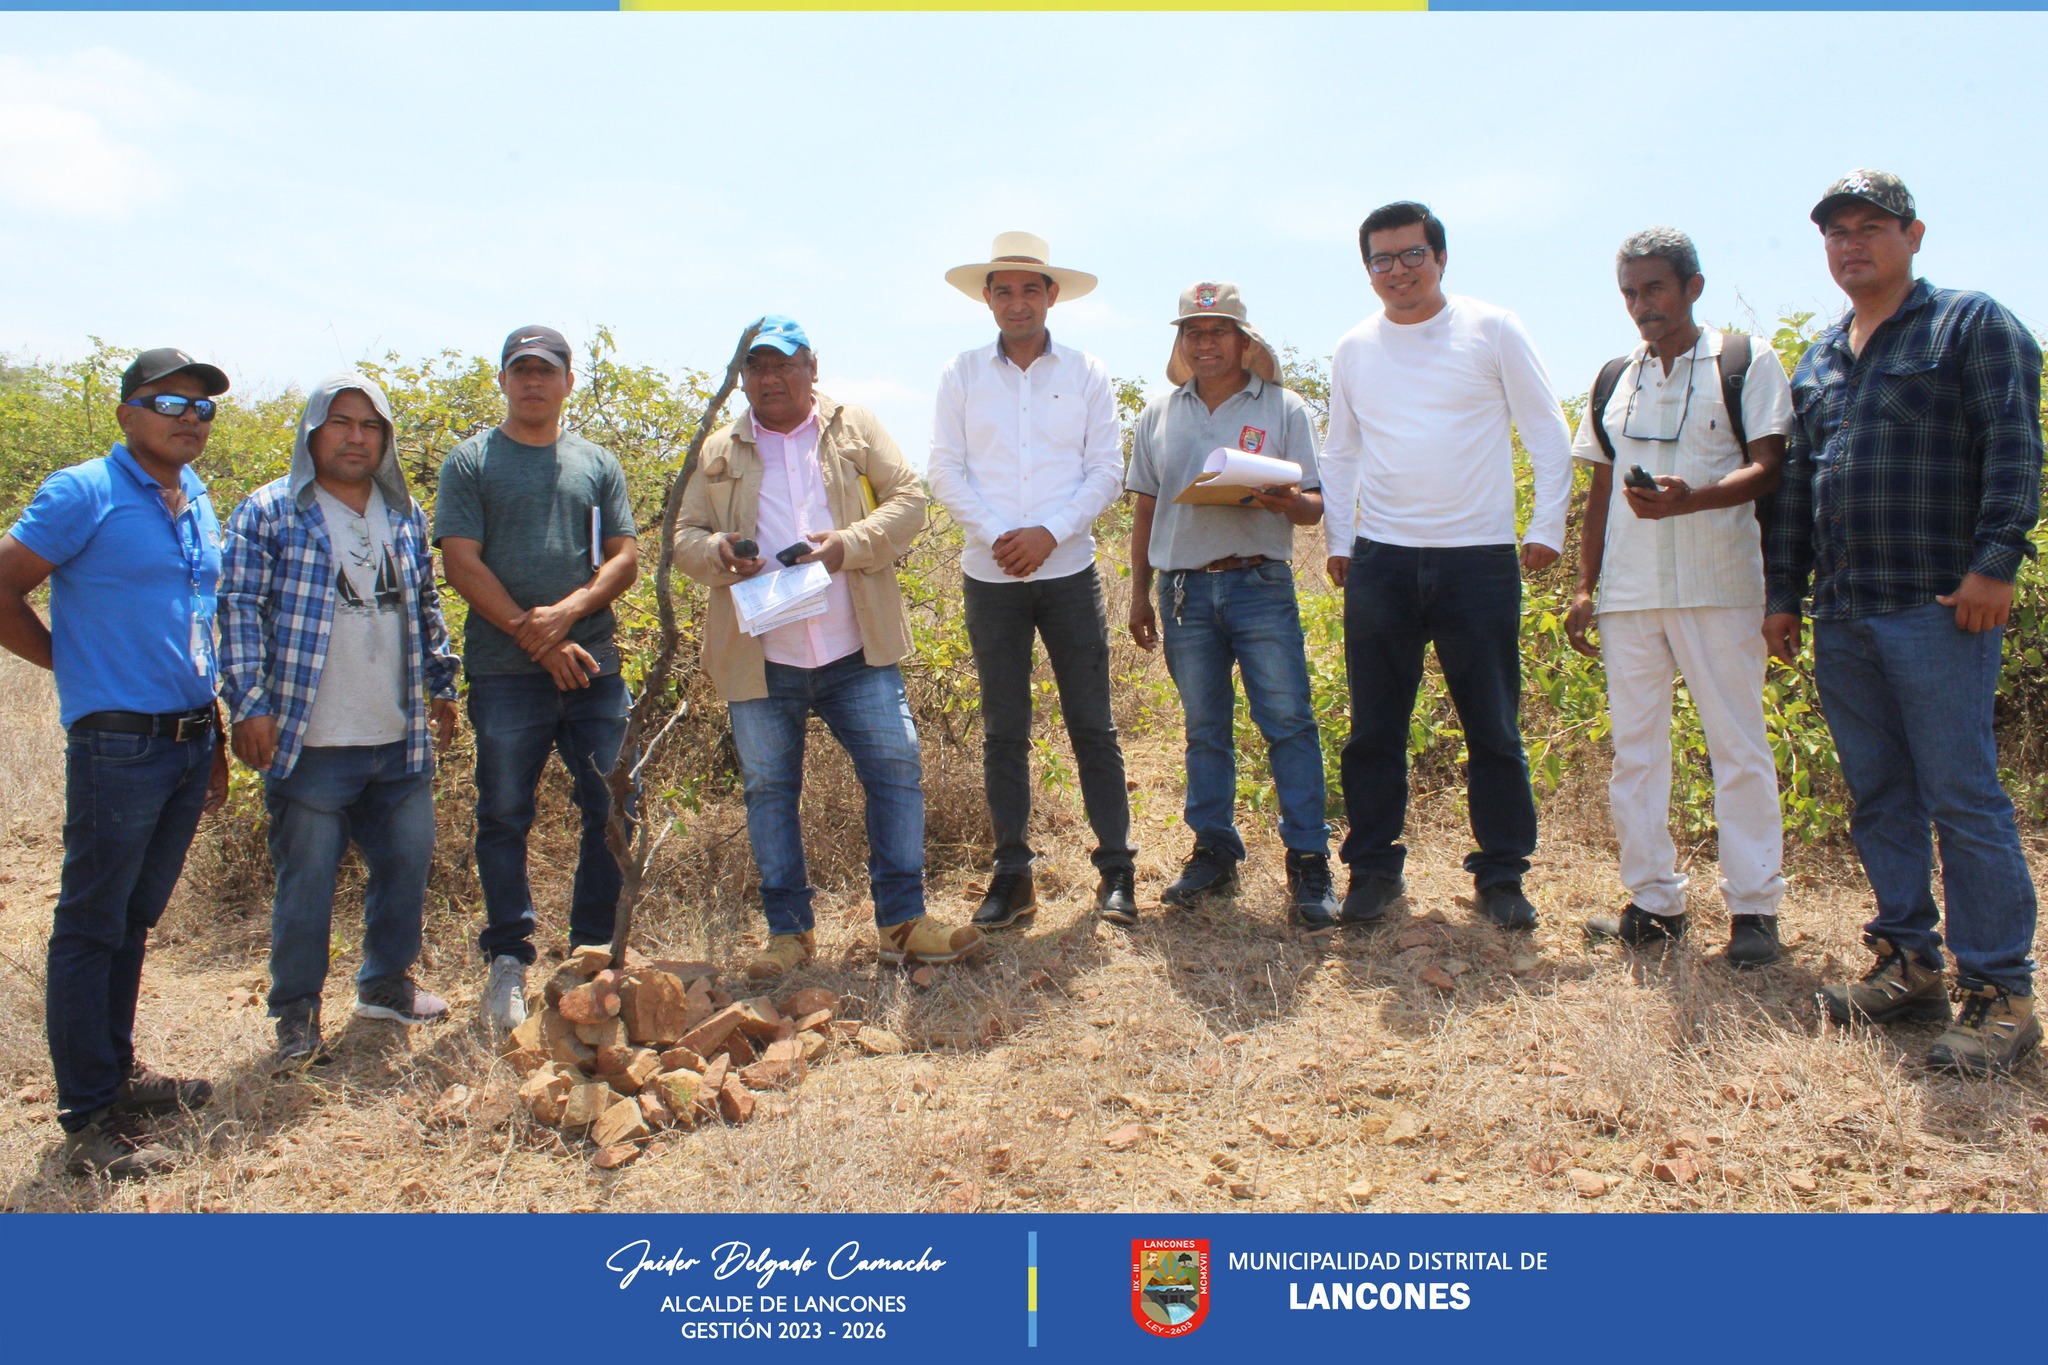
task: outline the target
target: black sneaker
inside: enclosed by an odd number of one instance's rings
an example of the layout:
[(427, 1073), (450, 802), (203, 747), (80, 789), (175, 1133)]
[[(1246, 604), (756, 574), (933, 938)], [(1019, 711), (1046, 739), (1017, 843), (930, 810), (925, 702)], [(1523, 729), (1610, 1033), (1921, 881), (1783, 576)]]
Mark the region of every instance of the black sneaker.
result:
[(285, 1012), (277, 1018), (275, 1026), (277, 1046), (272, 1065), (273, 1074), (279, 1074), (329, 1064), (334, 1060), (321, 1038), (318, 1006), (285, 1006)]
[(1020, 919), (1036, 915), (1035, 884), (1029, 870), (1021, 872), (999, 870), (991, 878), (983, 899), (971, 919), (973, 926), (986, 930), (1009, 927)]
[(172, 1077), (138, 1061), (131, 1064), (129, 1075), (122, 1083), (110, 1108), (116, 1114), (163, 1114), (201, 1108), (211, 1099), (213, 1092), (212, 1084), (205, 1079)]
[(1160, 898), (1162, 906), (1192, 907), (1200, 897), (1234, 895), (1238, 888), (1237, 857), (1219, 845), (1196, 844), (1178, 878), (1163, 891)]
[(1338, 906), (1327, 856), (1321, 853), (1288, 849), (1286, 856), (1286, 873), (1289, 893), (1291, 922), (1314, 938), (1333, 933), (1338, 927)]
[(66, 1134), (58, 1155), (67, 1173), (77, 1176), (99, 1175), (118, 1180), (156, 1175), (172, 1168), (177, 1160), (169, 1149), (149, 1139), (136, 1112), (118, 1113), (110, 1106), (93, 1114), (81, 1129)]
[(1370, 926), (1382, 922), (1393, 902), (1403, 896), (1407, 890), (1405, 879), (1398, 875), (1353, 872), (1338, 918), (1341, 924), (1349, 926)]
[(1631, 902), (1619, 914), (1600, 914), (1589, 917), (1583, 928), (1589, 937), (1617, 940), (1631, 947), (1662, 947), (1683, 938), (1687, 929), (1687, 918), (1684, 913), (1668, 916), (1657, 915), (1643, 910)]
[(1476, 894), (1480, 909), (1488, 919), (1498, 927), (1508, 930), (1525, 930), (1534, 928), (1537, 923), (1537, 911), (1524, 894), (1519, 881), (1501, 883), (1478, 889)]
[(1741, 969), (1760, 967), (1777, 961), (1782, 956), (1776, 915), (1751, 915), (1739, 914), (1731, 916), (1731, 936), (1723, 957), (1731, 966)]
[(449, 1006), (438, 997), (418, 987), (408, 975), (378, 979), (360, 989), (354, 1015), (361, 1018), (387, 1020), (409, 1024), (434, 1022), (446, 1016)]
[(1095, 896), (1095, 904), (1098, 915), (1106, 921), (1128, 927), (1138, 923), (1139, 915), (1134, 889), (1134, 872), (1130, 867), (1111, 868), (1102, 874)]

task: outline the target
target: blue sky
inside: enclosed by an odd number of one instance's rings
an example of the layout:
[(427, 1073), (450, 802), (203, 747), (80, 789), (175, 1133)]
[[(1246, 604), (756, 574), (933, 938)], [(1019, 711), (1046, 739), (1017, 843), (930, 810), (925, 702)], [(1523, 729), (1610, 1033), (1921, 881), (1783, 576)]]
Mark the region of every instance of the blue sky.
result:
[(0, 351), (55, 359), (82, 353), (91, 333), (125, 345), (177, 344), (221, 361), (244, 390), (301, 385), (368, 353), (492, 352), (509, 327), (541, 320), (580, 340), (598, 323), (614, 327), (625, 358), (672, 368), (721, 364), (741, 326), (764, 310), (795, 314), (815, 338), (830, 391), (876, 408), (921, 464), (936, 376), (946, 357), (993, 336), (987, 313), (942, 283), (946, 267), (983, 257), (995, 231), (1024, 227), (1050, 238), (1055, 260), (1102, 276), (1096, 295), (1053, 311), (1055, 335), (1100, 355), (1115, 374), (1161, 381), (1176, 293), (1197, 277), (1236, 279), (1266, 334), (1316, 356), (1375, 305), (1355, 250), (1355, 224), (1375, 204), (1409, 196), (1433, 202), (1450, 229), (1449, 285), (1520, 311), (1565, 394), (1633, 339), (1612, 284), (1611, 253), (1627, 231), (1662, 221), (1694, 233), (1709, 281), (1702, 316), (1716, 321), (1840, 307), (1805, 212), (1836, 174), (1866, 164), (1903, 174), (1930, 224), (1922, 269), (1938, 283), (1987, 289), (2048, 331), (2039, 63), (2048, 17), (2037, 14), (1436, 15), (0, 15)]

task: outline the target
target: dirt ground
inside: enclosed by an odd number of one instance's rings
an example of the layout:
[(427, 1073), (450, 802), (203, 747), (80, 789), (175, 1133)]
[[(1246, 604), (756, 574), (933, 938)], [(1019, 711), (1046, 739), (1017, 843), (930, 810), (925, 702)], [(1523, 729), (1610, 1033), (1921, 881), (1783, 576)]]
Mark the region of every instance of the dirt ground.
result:
[[(1461, 794), (1417, 793), (1407, 899), (1388, 928), (1316, 945), (1285, 928), (1279, 845), (1263, 818), (1248, 818), (1247, 885), (1233, 907), (1164, 916), (1152, 907), (1185, 852), (1177, 737), (1168, 726), (1129, 731), (1145, 923), (1130, 933), (1092, 924), (1086, 830), (1071, 788), (1044, 794), (1037, 923), (1003, 936), (980, 963), (938, 970), (927, 988), (876, 962), (861, 882), (856, 790), (836, 757), (822, 758), (809, 816), (821, 907), (821, 958), (791, 982), (839, 992), (844, 1013), (885, 1025), (911, 1044), (906, 1056), (829, 1055), (797, 1090), (765, 1097), (751, 1124), (659, 1134), (636, 1164), (601, 1173), (588, 1145), (508, 1114), (509, 1078), (476, 1023), (482, 969), (470, 945), (480, 916), (466, 860), (467, 796), (455, 775), (443, 782), (443, 847), (419, 978), (453, 1003), (450, 1023), (412, 1028), (349, 1019), (360, 899), (352, 882), (339, 907), (326, 1008), (337, 1064), (286, 1080), (268, 1074), (265, 871), (249, 798), (207, 827), (150, 953), (137, 1032), (147, 1060), (216, 1082), (215, 1102), (162, 1128), (184, 1164), (156, 1181), (113, 1185), (63, 1176), (41, 1012), (42, 958), (60, 857), (61, 752), (47, 676), (0, 658), (0, 1206), (10, 1210), (1793, 1210), (2040, 1210), (2048, 1177), (2048, 1069), (2037, 1056), (1999, 1084), (1937, 1077), (1918, 1067), (1934, 1028), (1844, 1033), (1822, 1028), (1811, 1000), (1816, 983), (1867, 961), (1856, 939), (1869, 894), (1846, 850), (1793, 848), (1783, 964), (1737, 976), (1714, 955), (1726, 932), (1710, 862), (1694, 870), (1694, 940), (1664, 955), (1634, 956), (1580, 937), (1583, 915), (1619, 902), (1601, 773), (1587, 773), (1544, 807), (1544, 841), (1527, 884), (1544, 917), (1533, 936), (1502, 936), (1470, 909)], [(728, 794), (711, 793), (665, 852), (637, 941), (660, 956), (705, 957), (737, 974), (758, 934), (741, 813)], [(963, 919), (977, 888), (978, 756), (939, 746), (929, 759), (937, 913)], [(559, 951), (569, 843), (552, 832), (535, 845), (544, 952)], [(568, 828), (559, 773), (543, 801), (543, 829)], [(2033, 866), (2048, 870), (2048, 840), (2028, 831)]]

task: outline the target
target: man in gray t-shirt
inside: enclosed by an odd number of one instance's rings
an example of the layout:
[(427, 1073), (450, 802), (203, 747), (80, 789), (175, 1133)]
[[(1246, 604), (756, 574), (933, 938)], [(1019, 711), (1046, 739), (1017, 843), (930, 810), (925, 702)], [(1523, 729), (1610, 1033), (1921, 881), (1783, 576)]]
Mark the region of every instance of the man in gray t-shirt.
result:
[[(1337, 906), (1329, 872), (1323, 760), (1291, 567), (1294, 527), (1316, 524), (1322, 514), (1316, 432), (1304, 400), (1280, 385), (1272, 351), (1249, 323), (1236, 287), (1226, 282), (1204, 281), (1182, 292), (1168, 377), (1180, 387), (1150, 402), (1138, 420), (1126, 487), (1138, 495), (1133, 527), (1130, 629), (1140, 647), (1149, 650), (1162, 639), (1169, 670), (1182, 699), (1187, 728), (1185, 817), (1197, 841), (1182, 874), (1161, 896), (1163, 905), (1182, 905), (1234, 890), (1245, 847), (1234, 822), (1236, 786), (1233, 667), (1241, 674), (1252, 718), (1268, 742), (1285, 846), (1291, 920), (1315, 935), (1335, 930)], [(1198, 505), (1176, 502), (1218, 448), (1289, 461), (1302, 469), (1297, 484), (1242, 490), (1243, 504)], [(1158, 610), (1150, 599), (1155, 570), (1160, 577)]]
[(508, 1030), (523, 1021), (525, 971), (537, 956), (530, 939), (536, 922), (525, 858), (536, 788), (550, 749), (558, 752), (572, 777), (583, 830), (568, 919), (571, 944), (609, 943), (622, 879), (605, 838), (611, 800), (607, 781), (623, 743), (629, 699), (619, 668), (612, 601), (634, 583), (638, 569), (636, 532), (621, 466), (609, 452), (561, 429), (561, 415), (574, 384), (570, 347), (558, 331), (533, 325), (515, 330), (504, 343), (499, 382), (508, 402), (505, 422), (455, 447), (441, 470), (434, 531), (449, 583), (469, 604), (464, 658), (477, 751), (477, 864), (488, 920), (478, 944), (490, 967), (484, 1005), (491, 1024)]

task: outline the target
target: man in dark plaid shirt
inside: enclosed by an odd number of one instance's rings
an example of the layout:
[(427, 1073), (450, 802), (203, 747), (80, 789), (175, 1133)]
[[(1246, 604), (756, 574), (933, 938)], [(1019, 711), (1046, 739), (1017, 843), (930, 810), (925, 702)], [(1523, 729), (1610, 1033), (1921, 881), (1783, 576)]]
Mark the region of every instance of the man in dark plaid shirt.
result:
[(1824, 238), (1830, 271), (1852, 308), (1812, 344), (1792, 379), (1796, 419), (1770, 539), (1766, 639), (1777, 658), (1796, 659), (1801, 609), (1811, 579), (1816, 681), (1853, 801), (1851, 831), (1878, 904), (1864, 937), (1878, 959), (1862, 980), (1824, 987), (1820, 1002), (1836, 1022), (1952, 1018), (1943, 973), (1941, 915), (1932, 896), (1930, 822), (1939, 835), (1948, 947), (1958, 962), (1953, 997), (1963, 1008), (1929, 1052), (1930, 1065), (1977, 1075), (2003, 1073), (2042, 1037), (2031, 991), (2036, 900), (2008, 797), (1999, 784), (1991, 714), (2014, 583), (2039, 512), (2041, 347), (2011, 313), (1984, 294), (1935, 288), (1910, 270), (1926, 229), (1903, 182), (1886, 172), (1858, 170), (1836, 182), (1811, 213)]

